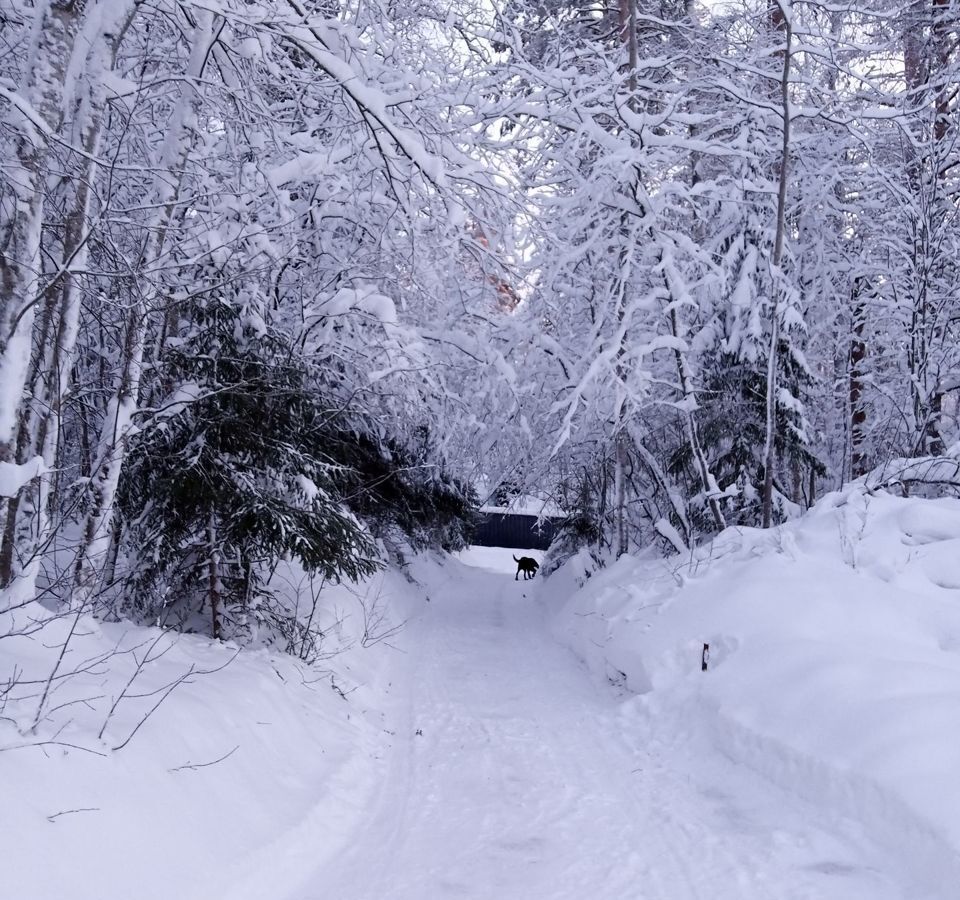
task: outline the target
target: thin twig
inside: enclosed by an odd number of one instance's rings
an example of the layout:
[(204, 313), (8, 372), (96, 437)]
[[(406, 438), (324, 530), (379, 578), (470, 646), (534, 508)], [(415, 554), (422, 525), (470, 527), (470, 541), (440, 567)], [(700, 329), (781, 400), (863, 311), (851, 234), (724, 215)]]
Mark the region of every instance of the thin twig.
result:
[(195, 667), (191, 666), (188, 671), (168, 685), (157, 701), (143, 716), (124, 741), (110, 749), (114, 751), (118, 751), (122, 749), (130, 742), (137, 732), (159, 707), (170, 694), (180, 685), (186, 681), (191, 675), (195, 673)]
[(46, 817), (49, 822), (53, 823), (58, 817), (69, 814), (85, 812), (100, 811), (99, 808), (78, 808), (76, 809), (64, 810)]
[(18, 744), (5, 747), (0, 747), (0, 752), (28, 748), (42, 748), (46, 746), (59, 746), (84, 751), (102, 757), (106, 758), (108, 754), (90, 748), (68, 742), (49, 740), (29, 743)]
[(211, 766), (223, 761), (231, 756), (238, 749), (240, 745), (236, 745), (235, 747), (220, 757), (211, 761), (202, 763), (188, 763), (168, 770), (170, 773), (185, 770), (193, 770), (206, 767)]

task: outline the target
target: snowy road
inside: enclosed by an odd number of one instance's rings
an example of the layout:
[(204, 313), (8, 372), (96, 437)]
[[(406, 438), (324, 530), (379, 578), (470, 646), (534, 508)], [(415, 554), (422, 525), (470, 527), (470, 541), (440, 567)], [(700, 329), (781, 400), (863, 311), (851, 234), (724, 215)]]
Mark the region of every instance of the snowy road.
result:
[(297, 900), (425, 900), (450, 897), (483, 900), (809, 900), (915, 900), (932, 895), (910, 887), (894, 859), (872, 841), (864, 822), (833, 820), (718, 753), (692, 749), (689, 735), (651, 741), (639, 718), (624, 713), (625, 698), (612, 686), (597, 684), (577, 659), (550, 636), (532, 587), (507, 575), (450, 563), (448, 583), (434, 586), (426, 613), (408, 624), (404, 644), (413, 661), (409, 684), (399, 687), (393, 739), (384, 759), (384, 777), (368, 811), (342, 849), (296, 894)]

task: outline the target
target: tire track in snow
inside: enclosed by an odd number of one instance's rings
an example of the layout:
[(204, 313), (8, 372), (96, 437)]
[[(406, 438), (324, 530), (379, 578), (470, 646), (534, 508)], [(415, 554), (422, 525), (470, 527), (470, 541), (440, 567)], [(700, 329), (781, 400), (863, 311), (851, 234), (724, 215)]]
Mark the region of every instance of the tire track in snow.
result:
[[(677, 733), (674, 745), (641, 746), (636, 729), (626, 728), (613, 690), (593, 683), (578, 659), (551, 639), (527, 588), (508, 577), (450, 564), (454, 576), (417, 621), (407, 624), (406, 645), (416, 659), (387, 767), (376, 801), (336, 858), (313, 875), (312, 888), (291, 896), (291, 900), (454, 900), (818, 900), (916, 900), (882, 875), (873, 873), (848, 835), (820, 831), (814, 811), (779, 794), (766, 804), (741, 803), (718, 786), (700, 784), (684, 769), (683, 734)], [(717, 777), (748, 777), (717, 756), (709, 770)], [(817, 859), (838, 860), (834, 867), (803, 868)], [(767, 789), (758, 778), (750, 796)]]

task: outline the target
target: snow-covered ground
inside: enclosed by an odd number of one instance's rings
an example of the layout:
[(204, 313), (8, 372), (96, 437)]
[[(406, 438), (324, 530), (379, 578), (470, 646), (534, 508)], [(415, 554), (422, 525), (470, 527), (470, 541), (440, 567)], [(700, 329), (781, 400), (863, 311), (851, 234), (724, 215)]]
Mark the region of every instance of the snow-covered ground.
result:
[(715, 747), (687, 747), (688, 730), (651, 740), (624, 693), (603, 679), (593, 678), (576, 655), (559, 645), (549, 634), (551, 584), (514, 582), (509, 551), (482, 550), (463, 555), (472, 570), (452, 562), (447, 567), (448, 583), (433, 586), (430, 610), (410, 626), (410, 645), (417, 647), (406, 702), (394, 711), (394, 739), (377, 799), (344, 850), (318, 874), (316, 891), (297, 894), (297, 898), (328, 896), (351, 900), (413, 900), (417, 898), (581, 898), (645, 900), (819, 898), (826, 900), (919, 900), (914, 881), (859, 822), (823, 821), (817, 805), (745, 768)]
[[(278, 652), (244, 651), (205, 638), (119, 624), (99, 624), (82, 616), (59, 671), (80, 673), (55, 682), (52, 698), (34, 735), (29, 730), (40, 694), (72, 619), (54, 621), (36, 637), (0, 639), (0, 687), (15, 672), (22, 683), (10, 693), (23, 699), (0, 710), (0, 898), (23, 900), (228, 900), (284, 898), (345, 841), (362, 816), (378, 778), (377, 759), (386, 738), (382, 716), (391, 681), (404, 667), (406, 655), (380, 636), (423, 603), (422, 592), (396, 573), (381, 573), (359, 589), (359, 598), (342, 587), (327, 591), (322, 623), (332, 657), (311, 667)], [(381, 621), (374, 600), (393, 608)], [(173, 685), (174, 689), (147, 719), (143, 718)], [(128, 745), (119, 746), (139, 726)]]
[[(773, 532), (730, 529), (694, 559), (626, 559), (585, 582), (575, 562), (551, 579), (561, 597), (570, 597), (555, 619), (555, 632), (588, 662), (594, 674), (618, 683), (635, 696), (623, 704), (621, 716), (637, 742), (666, 755), (699, 783), (708, 802), (727, 814), (733, 827), (752, 826), (751, 805), (783, 794), (783, 810), (809, 803), (810, 818), (828, 833), (854, 839), (827, 852), (800, 831), (768, 821), (778, 838), (795, 847), (798, 868), (785, 876), (784, 890), (805, 872), (821, 873), (828, 884), (846, 885), (836, 896), (887, 896), (870, 887), (875, 879), (892, 878), (901, 898), (960, 897), (960, 615), (960, 500), (901, 499), (853, 488), (827, 497), (806, 517)], [(704, 642), (712, 648), (708, 673), (700, 670)], [(824, 886), (803, 897), (835, 896)]]
[[(12, 749), (0, 753), (4, 855), (4, 894), (23, 900), (159, 898), (194, 900), (574, 900), (953, 900), (958, 894), (960, 730), (960, 503), (867, 498), (853, 491), (827, 499), (810, 516), (777, 532), (729, 531), (697, 560), (624, 560), (584, 582), (575, 561), (548, 579), (517, 580), (512, 550), (474, 548), (444, 562), (423, 557), (411, 567), (420, 588), (388, 574), (381, 591), (408, 620), (402, 633), (366, 648), (357, 645), (329, 662), (347, 699), (331, 688), (330, 677), (263, 651), (242, 654), (222, 671), (178, 688), (123, 751), (90, 740), (85, 706), (56, 739), (85, 746)], [(183, 637), (143, 684), (156, 687), (192, 664), (213, 669), (230, 656), (229, 648)], [(106, 732), (114, 742), (139, 720), (133, 701)], [(122, 626), (103, 626), (86, 640), (108, 644)], [(2, 724), (4, 747), (23, 741), (9, 722)], [(712, 644), (710, 670), (700, 672), (702, 642)]]

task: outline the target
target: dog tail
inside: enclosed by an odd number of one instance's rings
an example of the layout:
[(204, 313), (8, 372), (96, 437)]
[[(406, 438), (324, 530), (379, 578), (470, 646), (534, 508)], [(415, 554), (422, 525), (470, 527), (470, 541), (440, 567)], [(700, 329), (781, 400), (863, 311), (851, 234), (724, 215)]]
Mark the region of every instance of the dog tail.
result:
[(520, 561), (516, 556), (512, 555), (513, 558), (515, 562), (519, 563)]

